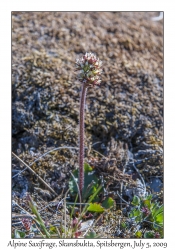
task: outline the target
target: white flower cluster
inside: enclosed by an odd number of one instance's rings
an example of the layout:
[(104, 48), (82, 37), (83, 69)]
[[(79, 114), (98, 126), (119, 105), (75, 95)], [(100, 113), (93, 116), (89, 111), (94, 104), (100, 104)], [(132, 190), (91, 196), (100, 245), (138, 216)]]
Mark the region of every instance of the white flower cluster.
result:
[(102, 67), (102, 61), (101, 61), (92, 53), (86, 53), (81, 59), (77, 59), (76, 64), (76, 71), (80, 71), (79, 72), (78, 78), (80, 82), (87, 84), (87, 86), (95, 85), (99, 85), (101, 81), (99, 77), (102, 72), (101, 65)]

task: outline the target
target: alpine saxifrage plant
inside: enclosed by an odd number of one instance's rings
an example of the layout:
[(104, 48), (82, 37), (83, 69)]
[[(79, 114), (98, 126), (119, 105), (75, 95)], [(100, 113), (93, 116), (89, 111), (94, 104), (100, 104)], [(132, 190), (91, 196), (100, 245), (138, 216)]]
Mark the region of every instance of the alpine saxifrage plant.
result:
[(102, 62), (92, 53), (86, 53), (81, 59), (77, 59), (76, 64), (76, 71), (79, 71), (78, 78), (78, 79), (82, 84), (81, 94), (80, 101), (80, 107), (79, 120), (80, 118), (79, 125), (79, 186), (81, 197), (83, 192), (84, 184), (84, 119), (85, 103), (87, 88), (90, 87), (94, 87), (95, 85), (99, 85), (101, 81), (99, 77), (102, 71), (101, 66), (102, 66)]

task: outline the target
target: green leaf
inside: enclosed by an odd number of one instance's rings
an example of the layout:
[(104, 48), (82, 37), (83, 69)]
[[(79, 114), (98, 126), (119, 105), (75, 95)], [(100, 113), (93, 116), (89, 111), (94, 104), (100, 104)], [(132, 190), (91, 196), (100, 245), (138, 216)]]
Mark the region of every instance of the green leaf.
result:
[(57, 230), (55, 226), (50, 226), (49, 231), (50, 234), (56, 234), (57, 232)]
[(99, 238), (95, 232), (89, 232), (89, 233), (85, 235), (85, 237), (86, 239), (91, 238), (97, 238), (98, 237)]
[(121, 228), (125, 229), (126, 227), (127, 229), (127, 224), (124, 222), (121, 223)]
[(132, 217), (136, 217), (141, 215), (141, 211), (138, 209), (133, 209), (130, 213), (129, 217), (132, 218)]
[(141, 238), (142, 236), (142, 232), (141, 231), (137, 231), (135, 234), (135, 235), (137, 238)]
[(137, 222), (141, 222), (142, 220), (142, 215), (140, 215), (136, 217), (135, 220)]
[(148, 231), (144, 233), (144, 238), (154, 238), (154, 233), (149, 231)]
[(84, 163), (84, 172), (87, 173), (94, 171), (93, 170), (93, 169), (88, 163)]
[[(94, 170), (89, 164), (85, 163), (84, 166), (84, 183), (83, 196), (82, 194), (83, 199), (81, 200), (85, 201), (91, 196), (95, 193), (98, 188), (100, 184), (100, 182), (98, 176), (96, 175)], [(72, 196), (74, 197), (77, 195), (78, 191), (77, 186), (73, 177), (71, 177), (69, 183), (69, 188)], [(78, 175), (79, 177), (78, 169), (74, 171), (73, 170), (73, 174), (78, 184)], [(94, 199), (97, 198), (99, 197), (94, 197)], [(98, 199), (95, 200), (98, 201)]]
[(154, 217), (161, 213), (163, 213), (163, 208), (164, 210), (163, 205), (161, 205), (161, 206), (156, 208), (154, 211)]
[(90, 203), (89, 207), (87, 209), (88, 211), (93, 212), (101, 213), (104, 212), (104, 208), (99, 204), (95, 203)]
[(153, 196), (151, 193), (150, 195), (149, 195), (144, 199), (148, 200), (151, 200)]
[(144, 205), (142, 206), (145, 206), (150, 209), (151, 207), (151, 200), (149, 199), (144, 199), (143, 202)]
[(20, 230), (15, 230), (14, 234), (14, 238), (25, 238), (26, 235), (25, 232), (19, 231)]
[(140, 210), (138, 209), (134, 209), (130, 212), (129, 216), (130, 218), (134, 218), (136, 222), (140, 222), (142, 219), (142, 214)]
[(136, 206), (140, 205), (140, 198), (139, 197), (135, 195), (133, 198), (133, 200), (131, 204)]
[(162, 213), (164, 211), (164, 207), (165, 206), (161, 205), (158, 210), (157, 213), (158, 215), (158, 213)]
[(157, 203), (153, 203), (151, 209), (152, 216), (155, 217), (157, 213), (157, 212), (159, 209), (159, 205)]
[[(100, 185), (94, 193), (89, 197), (88, 202), (89, 203), (90, 203), (95, 200), (96, 196), (98, 195), (102, 188), (102, 185)], [(85, 207), (86, 209), (86, 206)]]
[(108, 209), (114, 206), (114, 200), (110, 197), (106, 198), (102, 203), (102, 206), (106, 209)]
[(39, 224), (47, 237), (48, 238), (50, 238), (50, 235), (47, 230), (45, 226), (44, 222), (41, 217), (39, 212), (38, 211), (36, 206), (31, 197), (29, 195), (29, 205), (33, 212), (36, 216), (36, 219), (33, 219), (37, 222), (35, 223), (39, 223)]
[(163, 211), (161, 214), (160, 212), (157, 216), (156, 214), (155, 221), (156, 223), (164, 225), (163, 224), (163, 220), (164, 222), (163, 218), (164, 220), (163, 215)]

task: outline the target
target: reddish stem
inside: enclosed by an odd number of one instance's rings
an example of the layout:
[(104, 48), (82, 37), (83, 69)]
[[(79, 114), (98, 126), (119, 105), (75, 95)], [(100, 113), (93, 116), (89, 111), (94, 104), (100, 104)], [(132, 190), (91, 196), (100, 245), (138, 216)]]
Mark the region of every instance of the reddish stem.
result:
[(84, 122), (85, 104), (86, 94), (87, 90), (87, 86), (83, 83), (82, 85), (82, 89), (80, 101), (80, 113), (79, 130), (79, 187), (81, 195), (81, 199), (82, 198), (82, 194), (84, 186)]

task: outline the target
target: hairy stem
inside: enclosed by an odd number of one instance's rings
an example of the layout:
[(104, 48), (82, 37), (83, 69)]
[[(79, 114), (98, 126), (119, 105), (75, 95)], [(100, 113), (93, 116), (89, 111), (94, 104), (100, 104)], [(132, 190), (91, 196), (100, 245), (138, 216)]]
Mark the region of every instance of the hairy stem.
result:
[(79, 187), (81, 195), (81, 199), (82, 198), (82, 194), (84, 186), (84, 122), (85, 104), (86, 94), (87, 90), (87, 86), (84, 84), (83, 83), (82, 87), (80, 103), (80, 113), (79, 130)]

